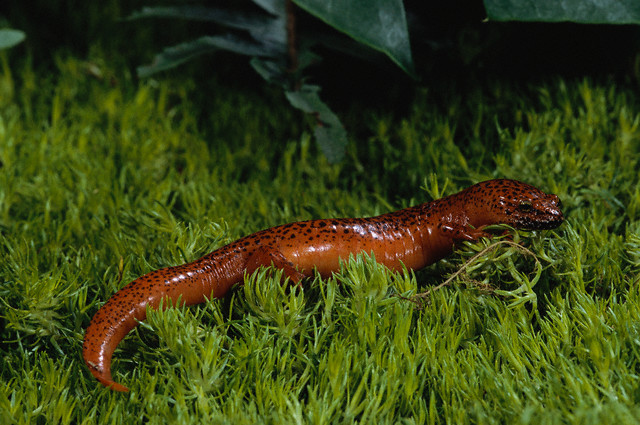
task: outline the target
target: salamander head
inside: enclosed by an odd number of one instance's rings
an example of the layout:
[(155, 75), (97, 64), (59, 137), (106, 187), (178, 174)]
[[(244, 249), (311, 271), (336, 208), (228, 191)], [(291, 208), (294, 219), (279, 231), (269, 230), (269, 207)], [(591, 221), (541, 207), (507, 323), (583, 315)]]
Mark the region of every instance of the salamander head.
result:
[(557, 228), (564, 220), (561, 202), (557, 195), (545, 193), (533, 186), (516, 180), (497, 179), (479, 183), (465, 190), (465, 208), (470, 218), (470, 222), (475, 226), (498, 224), (507, 224), (520, 229), (536, 230)]

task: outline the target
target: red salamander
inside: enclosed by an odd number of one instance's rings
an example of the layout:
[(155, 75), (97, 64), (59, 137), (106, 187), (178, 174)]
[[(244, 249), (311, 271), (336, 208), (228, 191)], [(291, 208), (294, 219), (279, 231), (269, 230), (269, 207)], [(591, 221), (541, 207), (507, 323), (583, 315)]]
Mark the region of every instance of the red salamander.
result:
[(535, 187), (515, 180), (499, 179), (478, 183), (456, 194), (427, 203), (370, 218), (323, 219), (289, 223), (254, 233), (220, 248), (191, 263), (153, 271), (133, 281), (114, 294), (94, 315), (86, 331), (83, 347), (83, 357), (90, 371), (104, 385), (116, 391), (129, 391), (126, 387), (114, 381), (111, 375), (111, 359), (116, 346), (140, 321), (146, 319), (146, 307), (157, 308), (161, 300), (169, 297), (175, 304), (180, 296), (185, 305), (203, 303), (208, 298), (219, 298), (227, 294), (231, 287), (242, 282), (246, 273), (251, 274), (259, 267), (273, 265), (281, 269), (294, 283), (313, 275), (315, 268), (324, 278), (339, 270), (339, 259), (347, 260), (350, 254), (373, 252), (377, 261), (394, 270), (401, 270), (403, 263), (407, 269), (418, 270), (450, 254), (456, 243), (491, 236), (482, 228), (495, 224), (507, 224), (516, 228), (534, 230), (555, 228), (564, 221), (558, 196), (545, 193)]

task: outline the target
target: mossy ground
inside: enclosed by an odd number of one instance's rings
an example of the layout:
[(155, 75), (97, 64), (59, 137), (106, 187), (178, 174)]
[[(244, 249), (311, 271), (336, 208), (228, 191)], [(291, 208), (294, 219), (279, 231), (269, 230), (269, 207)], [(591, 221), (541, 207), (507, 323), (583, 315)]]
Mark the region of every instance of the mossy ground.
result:
[[(0, 423), (594, 423), (636, 423), (640, 418), (640, 188), (639, 184), (640, 120), (638, 92), (609, 82), (559, 80), (524, 87), (490, 82), (465, 92), (452, 87), (435, 92), (419, 88), (407, 114), (396, 119), (362, 107), (342, 116), (353, 137), (345, 163), (328, 165), (305, 132), (305, 121), (275, 92), (228, 89), (223, 82), (210, 81), (205, 88), (183, 78), (132, 82), (125, 71), (111, 70), (99, 56), (90, 62), (60, 57), (55, 71), (44, 73), (27, 64), (2, 69), (0, 101), (0, 331)], [(418, 274), (392, 274), (367, 257), (350, 262), (334, 279), (307, 281), (303, 291), (283, 289), (277, 275), (259, 272), (229, 297), (200, 306), (155, 312), (122, 342), (115, 354), (114, 377), (133, 389), (128, 395), (103, 389), (89, 374), (80, 357), (84, 329), (98, 307), (127, 282), (153, 269), (190, 261), (238, 237), (276, 224), (308, 218), (373, 215), (450, 194), (474, 182), (495, 177), (518, 178), (561, 196), (568, 221), (555, 231), (516, 234), (540, 260), (504, 245), (483, 255), (451, 284), (431, 293), (420, 309), (405, 299), (445, 280), (488, 242), (466, 246), (444, 261)]]

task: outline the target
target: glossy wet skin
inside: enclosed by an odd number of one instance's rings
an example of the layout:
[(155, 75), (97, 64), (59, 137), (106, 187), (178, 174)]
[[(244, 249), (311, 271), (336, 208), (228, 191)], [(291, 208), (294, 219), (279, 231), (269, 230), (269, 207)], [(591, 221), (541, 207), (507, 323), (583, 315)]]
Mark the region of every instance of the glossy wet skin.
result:
[(340, 259), (347, 260), (351, 254), (362, 252), (373, 253), (377, 261), (394, 270), (401, 270), (403, 265), (408, 269), (417, 270), (435, 262), (452, 252), (454, 244), (466, 240), (470, 241), (491, 236), (482, 229), (491, 224), (507, 224), (520, 229), (550, 229), (559, 226), (563, 220), (559, 198), (520, 181), (500, 179), (479, 183), (449, 197), (375, 217), (361, 218), (313, 220), (286, 224), (258, 232), (235, 241), (191, 263), (154, 271), (135, 280), (116, 293), (97, 311), (87, 329), (83, 346), (83, 356), (90, 371), (102, 384), (118, 391), (129, 391), (126, 387), (113, 381), (110, 370), (112, 354), (118, 344), (139, 321), (145, 319), (147, 306), (157, 308), (161, 300), (168, 298), (175, 304), (179, 297), (185, 305), (201, 303), (207, 298), (218, 298), (224, 296), (234, 284), (242, 283), (245, 273), (250, 274), (260, 267), (273, 265), (283, 270), (285, 275), (296, 283), (317, 271), (325, 277), (338, 270)]

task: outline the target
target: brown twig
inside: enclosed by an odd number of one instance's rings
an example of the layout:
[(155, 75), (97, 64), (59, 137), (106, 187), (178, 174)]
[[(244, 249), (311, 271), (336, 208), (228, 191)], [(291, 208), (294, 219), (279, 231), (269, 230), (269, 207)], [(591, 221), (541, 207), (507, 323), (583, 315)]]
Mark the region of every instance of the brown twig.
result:
[(288, 73), (294, 74), (298, 68), (298, 49), (297, 44), (296, 23), (295, 8), (292, 0), (286, 0), (286, 10), (287, 20), (286, 24), (287, 36), (288, 60)]

